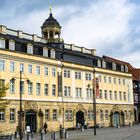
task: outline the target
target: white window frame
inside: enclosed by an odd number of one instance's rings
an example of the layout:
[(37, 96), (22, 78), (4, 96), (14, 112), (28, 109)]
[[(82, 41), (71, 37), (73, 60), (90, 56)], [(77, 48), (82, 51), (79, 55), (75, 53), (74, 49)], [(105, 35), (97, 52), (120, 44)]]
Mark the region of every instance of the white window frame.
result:
[(15, 49), (15, 41), (13, 40), (9, 40), (9, 50), (10, 50), (14, 51)]
[(32, 65), (30, 64), (28, 64), (28, 74), (32, 74)]
[(36, 83), (36, 95), (40, 95), (41, 93), (41, 84), (40, 83)]
[(15, 70), (15, 63), (16, 62), (12, 61), (10, 63), (10, 72), (14, 72)]
[(44, 85), (44, 95), (48, 95), (49, 91), (49, 86), (46, 82)]
[(0, 109), (0, 122), (4, 122), (5, 120), (5, 109)]
[(48, 67), (44, 67), (44, 75), (47, 76), (48, 76)]
[(56, 96), (56, 85), (53, 84), (52, 87), (52, 95), (55, 96)]
[(24, 64), (22, 63), (20, 63), (20, 71), (23, 72), (24, 72)]
[(0, 38), (0, 47), (1, 49), (5, 49), (5, 39), (4, 38)]
[(29, 54), (33, 54), (33, 45), (32, 44), (28, 44), (27, 47), (27, 53)]
[(28, 93), (30, 96), (33, 92), (33, 84), (34, 83), (30, 82), (28, 84)]
[(14, 108), (10, 108), (10, 121), (13, 122), (15, 121), (15, 109)]
[(5, 69), (5, 60), (2, 60), (1, 58), (0, 63), (0, 71), (4, 71)]
[(9, 90), (11, 94), (15, 92), (15, 80), (11, 79), (10, 82), (10, 86)]
[(40, 66), (36, 66), (36, 75), (40, 75), (41, 73), (41, 71), (40, 68), (41, 70)]

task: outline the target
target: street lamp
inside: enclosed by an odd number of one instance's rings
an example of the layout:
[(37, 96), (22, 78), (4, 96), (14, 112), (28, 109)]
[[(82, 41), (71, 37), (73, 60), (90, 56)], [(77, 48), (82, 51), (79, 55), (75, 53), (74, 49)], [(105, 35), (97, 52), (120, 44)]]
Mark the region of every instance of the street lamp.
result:
[(20, 77), (14, 77), (11, 79), (15, 80), (15, 78), (19, 78), (20, 80), (20, 87), (19, 91), (20, 95), (20, 105), (19, 116), (19, 120), (18, 124), (19, 134), (20, 140), (22, 140), (22, 79), (27, 79), (27, 83), (28, 83), (31, 81), (27, 78), (22, 78), (22, 72), (20, 69)]
[[(95, 71), (94, 69), (93, 74), (94, 76), (92, 80), (92, 84), (91, 84), (93, 88), (92, 87), (93, 95), (93, 114), (94, 118), (93, 116), (94, 124), (94, 135), (96, 135), (96, 94), (95, 90), (96, 82), (95, 75)], [(88, 84), (88, 89), (90, 86), (90, 84)]]

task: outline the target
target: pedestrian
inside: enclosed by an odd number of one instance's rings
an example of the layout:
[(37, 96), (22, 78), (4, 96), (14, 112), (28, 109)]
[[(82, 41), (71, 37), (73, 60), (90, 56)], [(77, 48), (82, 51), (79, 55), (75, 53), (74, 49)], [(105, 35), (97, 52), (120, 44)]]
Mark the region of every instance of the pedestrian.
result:
[(85, 119), (84, 124), (84, 128), (87, 129), (87, 123)]
[(45, 121), (44, 128), (45, 134), (47, 133), (47, 129), (46, 131), (47, 127), (48, 127), (46, 122)]

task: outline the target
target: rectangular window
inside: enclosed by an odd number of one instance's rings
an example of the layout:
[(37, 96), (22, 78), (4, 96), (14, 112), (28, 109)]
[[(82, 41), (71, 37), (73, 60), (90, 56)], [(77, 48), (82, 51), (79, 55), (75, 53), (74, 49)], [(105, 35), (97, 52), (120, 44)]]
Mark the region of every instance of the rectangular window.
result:
[(70, 70), (64, 70), (64, 77), (69, 78), (70, 78)]
[(99, 90), (99, 96), (102, 100), (102, 90)]
[(43, 56), (48, 57), (48, 49), (47, 48), (43, 48)]
[(11, 61), (10, 64), (10, 72), (14, 72), (15, 70), (15, 62)]
[(104, 75), (104, 83), (106, 83), (106, 77)]
[(75, 72), (75, 79), (81, 79), (81, 72)]
[(88, 88), (86, 89), (87, 93), (87, 98), (92, 98), (92, 89)]
[(44, 67), (44, 75), (48, 75), (48, 67)]
[(104, 98), (107, 99), (107, 90), (104, 90)]
[(108, 120), (109, 115), (108, 114), (108, 110), (105, 110), (105, 119)]
[(4, 109), (0, 109), (0, 122), (3, 122), (5, 119), (5, 110)]
[(15, 109), (10, 109), (10, 121), (15, 121)]
[(22, 63), (20, 63), (20, 71), (23, 72), (24, 72), (24, 64)]
[(64, 96), (69, 97), (71, 96), (71, 88), (68, 86), (64, 86)]
[(114, 91), (114, 99), (117, 100), (117, 91)]
[(23, 95), (24, 91), (24, 81), (21, 81), (20, 85), (21, 83), (21, 92)]
[(123, 92), (124, 97), (124, 101), (126, 101), (126, 92)]
[(0, 48), (3, 48), (4, 50), (5, 46), (5, 39), (2, 39), (1, 37), (0, 42)]
[(87, 114), (88, 112), (87, 116), (88, 114), (88, 119), (91, 120), (93, 120), (93, 110), (88, 110)]
[(119, 99), (122, 100), (122, 94), (120, 90), (119, 95)]
[(39, 95), (40, 95), (41, 89), (41, 84), (40, 83), (36, 83), (36, 94)]
[(86, 73), (86, 75), (85, 79), (87, 80), (91, 80), (91, 74), (90, 73)]
[(103, 119), (103, 110), (100, 110), (100, 121), (104, 120)]
[(55, 96), (56, 96), (56, 85), (52, 85), (52, 95)]
[(28, 64), (28, 74), (32, 74), (32, 65), (30, 64)]
[(116, 78), (114, 78), (114, 84), (116, 84)]
[(76, 88), (76, 96), (77, 98), (81, 98), (82, 96), (82, 89), (77, 87)]
[(5, 69), (5, 61), (4, 60), (0, 60), (0, 71), (4, 71)]
[(109, 83), (111, 83), (111, 77), (109, 77)]
[(5, 84), (5, 80), (4, 79), (0, 79), (0, 91), (1, 93), (3, 89)]
[(102, 81), (102, 76), (100, 74), (99, 79), (100, 84)]
[(123, 79), (123, 85), (125, 85), (125, 79)]
[(53, 109), (53, 120), (57, 120), (57, 110), (55, 109)]
[(10, 50), (14, 51), (15, 49), (15, 42), (13, 41), (9, 41), (9, 50)]
[(10, 80), (10, 88), (9, 86), (10, 93), (14, 93), (15, 91), (15, 80), (11, 79), (13, 80)]
[(54, 76), (55, 78), (56, 74), (56, 69), (54, 68), (52, 68), (52, 76)]
[(121, 82), (121, 79), (118, 79), (118, 83), (120, 86)]
[(50, 111), (51, 110), (47, 109), (45, 111), (45, 119), (48, 120), (50, 119)]
[(36, 75), (40, 75), (40, 66), (36, 66)]
[(48, 95), (48, 84), (44, 84), (44, 94), (47, 95)]
[(33, 46), (30, 44), (28, 44), (27, 47), (27, 53), (29, 54), (33, 54)]
[(65, 113), (65, 120), (67, 121), (72, 120), (72, 110), (66, 110)]
[(30, 82), (28, 84), (28, 93), (29, 95), (33, 93), (33, 84), (34, 83)]
[(110, 90), (109, 92), (110, 100), (112, 100), (112, 91)]

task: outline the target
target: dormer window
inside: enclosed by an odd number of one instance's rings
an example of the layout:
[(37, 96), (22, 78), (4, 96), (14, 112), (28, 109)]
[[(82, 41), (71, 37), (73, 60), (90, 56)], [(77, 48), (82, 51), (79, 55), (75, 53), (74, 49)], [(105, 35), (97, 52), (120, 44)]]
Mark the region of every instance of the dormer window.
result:
[(128, 68), (125, 64), (125, 72), (128, 72)]
[(14, 51), (15, 49), (15, 41), (13, 40), (9, 40), (9, 50), (10, 50)]
[(102, 67), (105, 68), (106, 68), (106, 63), (103, 59), (102, 63)]
[(4, 50), (5, 46), (5, 39), (4, 38), (0, 38), (0, 48), (3, 48)]
[(55, 58), (55, 50), (53, 49), (51, 49), (51, 58)]
[(101, 60), (98, 59), (97, 64), (98, 67), (101, 67)]
[(115, 70), (116, 70), (116, 65), (113, 61), (112, 65), (112, 69)]
[(29, 54), (33, 54), (33, 45), (32, 44), (28, 44), (27, 47), (27, 53)]
[(45, 46), (43, 49), (43, 55), (44, 57), (48, 57), (48, 50)]
[(121, 71), (124, 72), (124, 65), (121, 65)]

